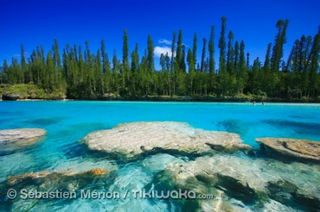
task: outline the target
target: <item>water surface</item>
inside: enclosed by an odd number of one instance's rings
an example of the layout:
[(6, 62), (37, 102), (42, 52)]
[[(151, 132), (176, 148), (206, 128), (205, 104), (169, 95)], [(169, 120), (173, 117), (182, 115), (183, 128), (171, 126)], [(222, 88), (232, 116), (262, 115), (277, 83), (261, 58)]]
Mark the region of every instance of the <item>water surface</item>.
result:
[[(80, 141), (85, 135), (92, 131), (111, 128), (125, 122), (146, 121), (176, 121), (189, 123), (193, 127), (209, 130), (215, 130), (239, 133), (244, 142), (258, 149), (255, 137), (282, 137), (311, 139), (320, 141), (320, 105), (298, 104), (294, 105), (286, 104), (271, 104), (229, 103), (197, 103), (149, 102), (111, 102), (89, 101), (27, 101), (25, 102), (0, 102), (0, 129), (34, 127), (45, 128), (48, 133), (44, 140), (28, 149), (0, 156), (0, 182), (2, 182), (9, 176), (35, 171), (40, 171), (46, 169), (52, 169), (63, 164), (92, 160), (96, 162), (105, 161), (119, 166), (116, 180), (106, 183), (114, 190), (126, 190), (136, 188), (142, 188), (151, 182), (155, 171), (145, 168), (142, 161), (131, 162), (126, 165), (108, 157), (92, 155), (83, 145)], [(134, 211), (153, 209), (164, 210), (175, 210), (175, 206), (160, 201), (137, 200), (133, 201), (127, 200), (102, 202), (97, 200), (93, 201), (79, 199), (71, 202), (60, 202), (53, 204), (56, 209), (66, 210), (71, 209), (84, 211), (89, 208), (95, 208), (103, 210), (118, 210), (130, 208)], [(38, 204), (36, 208), (41, 209), (53, 207), (45, 201), (43, 204)], [(21, 206), (18, 201), (12, 208)]]

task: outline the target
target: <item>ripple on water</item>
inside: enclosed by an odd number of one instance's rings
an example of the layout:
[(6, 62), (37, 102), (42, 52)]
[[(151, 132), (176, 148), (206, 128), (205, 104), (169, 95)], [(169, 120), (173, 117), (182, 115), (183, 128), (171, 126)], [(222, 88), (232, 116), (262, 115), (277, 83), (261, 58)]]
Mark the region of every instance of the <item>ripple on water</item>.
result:
[(153, 175), (141, 166), (136, 164), (129, 164), (120, 169), (118, 173), (118, 177), (115, 179), (113, 184), (109, 187), (109, 191), (115, 192), (119, 192), (122, 194), (129, 192), (131, 198), (122, 199), (119, 201), (112, 201), (110, 205), (108, 205), (108, 209), (112, 210), (121, 211), (127, 211), (130, 207), (130, 211), (167, 211), (168, 205), (159, 200), (154, 201), (147, 199), (139, 199), (134, 198), (130, 192), (135, 191), (142, 191), (145, 187), (147, 185), (152, 181)]
[(217, 189), (224, 194), (224, 201), (230, 205), (230, 198), (235, 198), (251, 208), (259, 208), (269, 200), (275, 200), (285, 205), (299, 209), (310, 210), (319, 209), (320, 189), (318, 182), (320, 182), (320, 166), (313, 164), (307, 164), (296, 162), (288, 164), (278, 161), (270, 159), (264, 159), (245, 157), (240, 157), (233, 155), (222, 154), (209, 157), (200, 157), (193, 161), (174, 164), (170, 165), (166, 171), (157, 176), (156, 181), (161, 187), (161, 180), (165, 185), (169, 185), (177, 186), (184, 189), (189, 189), (203, 193), (211, 193), (217, 196)]
[[(100, 161), (85, 159), (65, 160), (61, 159), (51, 166), (50, 168), (39, 171), (42, 173), (49, 173), (47, 176), (41, 177), (36, 180), (26, 180), (19, 183), (15, 183), (11, 181), (13, 187), (17, 190), (26, 189), (29, 191), (33, 189), (36, 191), (77, 191), (91, 189), (100, 189), (107, 188), (112, 181), (111, 181), (114, 171), (118, 169), (117, 165), (115, 163), (104, 160)], [(1, 208), (11, 208), (11, 210), (28, 211), (32, 209), (32, 211), (41, 211), (44, 209), (51, 211), (55, 209), (69, 207), (73, 201), (77, 201), (78, 200), (58, 199), (41, 199), (37, 200), (31, 199), (25, 199), (18, 198), (13, 201), (3, 205)], [(87, 174), (88, 171), (94, 169), (101, 169), (106, 171), (107, 175), (96, 176)], [(11, 184), (3, 184), (0, 188), (4, 189)], [(62, 173), (59, 175), (54, 173)], [(80, 194), (76, 196), (80, 198)]]
[[(49, 102), (44, 104), (35, 103), (28, 103), (37, 107), (23, 107), (23, 113), (6, 107), (0, 110), (0, 128), (14, 128), (21, 127), (21, 125), (47, 127), (49, 132), (45, 141), (40, 144), (29, 149), (4, 156), (0, 156), (0, 188), (7, 176), (45, 170), (58, 170), (63, 171), (73, 167), (78, 170), (85, 170), (91, 167), (96, 167), (114, 170), (111, 179), (105, 177), (98, 181), (86, 181), (84, 188), (100, 191), (131, 191), (135, 189), (149, 188), (157, 184), (156, 175), (160, 175), (171, 163), (189, 162), (196, 159), (187, 160), (183, 157), (176, 157), (170, 154), (145, 155), (141, 158), (122, 166), (121, 160), (111, 161), (109, 157), (97, 157), (91, 152), (81, 146), (79, 142), (86, 134), (96, 130), (109, 129), (115, 125), (134, 120), (158, 120), (181, 121), (191, 123), (198, 123), (203, 129), (212, 128), (212, 123), (221, 130), (239, 133), (243, 138), (244, 134), (255, 137), (260, 134), (273, 136), (272, 130), (279, 129), (284, 137), (314, 136), (314, 138), (320, 138), (320, 124), (316, 121), (320, 114), (310, 107), (292, 107), (288, 111), (286, 106), (279, 112), (279, 107), (265, 105), (263, 110), (252, 110), (252, 106), (238, 111), (232, 109), (237, 107), (244, 108), (240, 105), (232, 107), (197, 103), (196, 108), (193, 104), (148, 104), (149, 113), (137, 113), (137, 108), (145, 112), (145, 103), (140, 103), (133, 107), (131, 103), (117, 103), (106, 109), (107, 102), (103, 102), (96, 107), (97, 103), (93, 102), (80, 102), (75, 105), (78, 111), (74, 113), (72, 103)], [(53, 200), (49, 201), (13, 201), (13, 204), (0, 204), (0, 211), (16, 210), (45, 211), (57, 210), (64, 211), (178, 211), (182, 208), (191, 209), (172, 202), (165, 202), (160, 200), (140, 199), (129, 198), (122, 200), (109, 199), (105, 200), (79, 199), (64, 201)], [(260, 171), (270, 175), (265, 177), (269, 180), (273, 175), (287, 180), (296, 185), (303, 191), (319, 198), (320, 190), (319, 186), (320, 178), (320, 171), (319, 166), (310, 166), (300, 163), (284, 163), (259, 157), (255, 160), (244, 155), (244, 160), (235, 159), (241, 163), (232, 162), (228, 164), (226, 158), (221, 163), (221, 170), (227, 169), (244, 170), (235, 173), (253, 173), (254, 176), (249, 179), (249, 184), (262, 178)], [(268, 211), (294, 211), (295, 207), (281, 200), (289, 195), (285, 190), (277, 192), (272, 196), (278, 200), (270, 199), (264, 205), (264, 209)], [(243, 210), (248, 211), (252, 209), (237, 199), (231, 199), (226, 195), (226, 201), (239, 205)], [(199, 183), (193, 186), (207, 189), (211, 183), (201, 181), (203, 188)], [(43, 116), (35, 115), (33, 108), (40, 108)], [(57, 104), (59, 111), (51, 110), (53, 104)], [(209, 164), (210, 160), (202, 160), (203, 165)], [(287, 117), (289, 120), (281, 120), (280, 117)], [(216, 114), (221, 108), (224, 113)], [(26, 185), (30, 188), (38, 188), (32, 185)], [(17, 102), (18, 109), (22, 104)], [(240, 168), (246, 165), (248, 169)], [(71, 182), (77, 184), (77, 179)], [(210, 208), (213, 202), (208, 202)], [(261, 123), (261, 118), (266, 120)], [(60, 117), (71, 117), (66, 119)], [(163, 189), (170, 189), (170, 186)], [(192, 186), (192, 182), (188, 185)]]
[(155, 201), (146, 199), (137, 199), (132, 196), (132, 191), (141, 190), (149, 183), (151, 182), (153, 176), (141, 166), (132, 163), (124, 166), (118, 170), (117, 175), (109, 187), (103, 189), (101, 188), (97, 191), (118, 192), (122, 195), (128, 192), (128, 197), (119, 199), (112, 199), (96, 200), (78, 199), (67, 205), (61, 206), (58, 210), (65, 211), (93, 211), (91, 210), (100, 211), (168, 211), (168, 205), (160, 200)]
[(184, 161), (180, 158), (173, 156), (169, 154), (155, 154), (157, 155), (153, 155), (147, 158), (142, 161), (142, 165), (147, 169), (154, 173), (156, 173), (165, 170), (169, 164), (174, 163), (180, 162)]
[(32, 150), (25, 151), (17, 152), (8, 155), (2, 156), (0, 156), (0, 182), (2, 182), (8, 178), (6, 177), (13, 176), (23, 174), (25, 173), (36, 172), (43, 170), (50, 167), (54, 163), (53, 161), (61, 160), (61, 158), (46, 156), (48, 157), (43, 157), (36, 154), (33, 154)]

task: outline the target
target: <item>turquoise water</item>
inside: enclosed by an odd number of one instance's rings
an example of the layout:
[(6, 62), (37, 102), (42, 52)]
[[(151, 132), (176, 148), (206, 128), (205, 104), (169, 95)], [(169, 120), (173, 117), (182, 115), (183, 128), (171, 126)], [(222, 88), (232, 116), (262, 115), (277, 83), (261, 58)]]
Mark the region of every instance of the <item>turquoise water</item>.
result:
[[(119, 166), (116, 179), (111, 187), (115, 189), (122, 189), (141, 188), (152, 181), (154, 170), (143, 167), (143, 161), (132, 162), (125, 164), (121, 164), (114, 159), (93, 155), (84, 148), (80, 141), (87, 133), (101, 129), (108, 129), (125, 122), (146, 121), (173, 121), (186, 122), (194, 127), (209, 130), (218, 130), (239, 133), (244, 142), (256, 148), (258, 147), (255, 138), (260, 137), (283, 137), (311, 139), (320, 141), (320, 105), (313, 105), (299, 104), (295, 105), (281, 104), (262, 104), (214, 103), (194, 103), (114, 102), (82, 101), (32, 101), (28, 102), (0, 102), (0, 129), (34, 127), (45, 128), (48, 133), (44, 140), (31, 148), (13, 153), (0, 155), (0, 183), (10, 176), (35, 171), (40, 171), (46, 169), (52, 169), (63, 164), (79, 163), (83, 161), (93, 161), (93, 163), (107, 161), (111, 166), (115, 165)], [(57, 202), (57, 206), (51, 202), (51, 207), (58, 209), (80, 209), (84, 210), (95, 207), (102, 210), (124, 209), (130, 207), (134, 210), (144, 209), (173, 210), (175, 206), (171, 206), (162, 201), (151, 202), (146, 200), (127, 201), (109, 201), (108, 204), (98, 201), (78, 200), (66, 203)], [(38, 204), (39, 209), (48, 207), (48, 203)], [(22, 203), (16, 202), (12, 208), (17, 207)]]
[(56, 145), (66, 145), (78, 140), (83, 137), (86, 133), (99, 129), (111, 128), (117, 125), (125, 122), (144, 121), (173, 121), (186, 122), (195, 127), (210, 130), (219, 130), (233, 132), (240, 134), (245, 143), (256, 146), (255, 138), (265, 136), (304, 138), (320, 140), (320, 105), (306, 105), (268, 104), (264, 105), (258, 104), (254, 105), (250, 104), (206, 103), (184, 103), (120, 102), (70, 101), (66, 102), (60, 101), (45, 102), (47, 101), (41, 101), (37, 102), (0, 102), (0, 129), (26, 127), (41, 127), (49, 131), (48, 140), (60, 141)]

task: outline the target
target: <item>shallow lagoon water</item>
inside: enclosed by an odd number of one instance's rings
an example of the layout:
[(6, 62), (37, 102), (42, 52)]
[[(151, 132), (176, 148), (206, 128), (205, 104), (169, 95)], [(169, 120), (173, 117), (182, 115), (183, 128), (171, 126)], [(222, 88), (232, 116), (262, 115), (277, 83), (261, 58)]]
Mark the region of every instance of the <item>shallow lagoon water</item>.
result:
[[(136, 189), (140, 189), (152, 182), (153, 177), (159, 170), (152, 168), (152, 164), (158, 167), (172, 159), (171, 157), (159, 157), (159, 159), (147, 161), (141, 160), (131, 162), (127, 164), (105, 155), (97, 155), (87, 150), (80, 141), (88, 133), (97, 130), (111, 128), (125, 122), (146, 121), (176, 121), (189, 123), (193, 127), (209, 130), (218, 130), (238, 133), (246, 144), (259, 148), (254, 138), (261, 137), (282, 137), (311, 139), (320, 141), (320, 105), (298, 104), (294, 105), (288, 104), (271, 104), (229, 103), (185, 103), (163, 102), (111, 102), (89, 101), (28, 101), (24, 102), (0, 102), (0, 129), (31, 127), (37, 127), (46, 129), (48, 133), (44, 140), (30, 148), (9, 154), (0, 154), (0, 184), (9, 176), (48, 169), (54, 169), (62, 164), (74, 164), (74, 161), (80, 162), (90, 160), (96, 162), (104, 161), (120, 166), (113, 180), (108, 179), (102, 185), (94, 183), (86, 186), (100, 189), (107, 188), (113, 191), (120, 191)], [(158, 200), (105, 200), (107, 201), (77, 199), (72, 201), (43, 201), (36, 204), (21, 200), (7, 205), (10, 210), (19, 207), (35, 210), (43, 209), (76, 210), (88, 211), (88, 209), (112, 210), (131, 211), (151, 210), (156, 211), (170, 211), (178, 210), (179, 206), (173, 205), (169, 202)], [(180, 160), (186, 160), (183, 156)]]

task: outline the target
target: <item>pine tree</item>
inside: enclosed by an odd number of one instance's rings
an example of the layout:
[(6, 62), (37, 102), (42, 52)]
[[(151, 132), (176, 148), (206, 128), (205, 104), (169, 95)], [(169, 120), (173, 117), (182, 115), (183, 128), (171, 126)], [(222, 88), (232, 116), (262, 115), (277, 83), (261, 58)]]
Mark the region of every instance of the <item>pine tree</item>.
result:
[(187, 57), (188, 67), (189, 68), (188, 72), (190, 73), (194, 72), (195, 69), (193, 68), (195, 67), (194, 64), (194, 57), (191, 49), (188, 49)]
[[(128, 33), (124, 32), (123, 39), (122, 60), (118, 59), (114, 50), (111, 66), (103, 39), (100, 48), (93, 54), (90, 49), (89, 42), (85, 42), (85, 49), (77, 45), (71, 46), (66, 44), (61, 58), (57, 39), (55, 40), (51, 49), (47, 52), (40, 46), (36, 47), (27, 59), (23, 46), (20, 47), (21, 59), (12, 58), (10, 64), (5, 60), (0, 71), (0, 83), (14, 84), (19, 83), (32, 83), (50, 94), (58, 90), (64, 92), (68, 98), (84, 99), (91, 98), (99, 98), (111, 95), (126, 97), (139, 97), (151, 95), (184, 95), (198, 96), (217, 95), (221, 97), (232, 96), (240, 93), (247, 94), (266, 95), (272, 98), (282, 98), (286, 100), (293, 98), (305, 98), (309, 100), (316, 100), (320, 94), (319, 56), (320, 52), (320, 31), (314, 37), (303, 35), (295, 41), (286, 63), (283, 59), (283, 49), (286, 39), (287, 20), (279, 20), (276, 26), (278, 30), (274, 44), (269, 43), (267, 49), (263, 67), (257, 57), (250, 66), (249, 53), (245, 53), (245, 45), (243, 41), (234, 43), (234, 36), (232, 31), (229, 32), (227, 46), (225, 37), (226, 27), (226, 19), (222, 17), (219, 44), (220, 53), (219, 60), (219, 73), (215, 74), (214, 55), (214, 37), (213, 26), (211, 30), (209, 40), (203, 39), (203, 44), (200, 63), (197, 63), (197, 35), (194, 34), (192, 47), (188, 49), (183, 43), (181, 29), (177, 37), (174, 32), (171, 49), (171, 53), (162, 54), (160, 58), (161, 70), (156, 71), (154, 67), (154, 46), (151, 36), (148, 36), (147, 47), (140, 61), (137, 43), (133, 51), (129, 52)], [(205, 55), (208, 44), (208, 57)]]
[(276, 25), (277, 29), (278, 29), (278, 33), (276, 37), (275, 42), (273, 49), (271, 61), (271, 70), (275, 72), (279, 71), (280, 65), (281, 60), (283, 56), (283, 47), (286, 42), (286, 32), (288, 24), (288, 20), (279, 20)]
[(204, 37), (203, 39), (203, 44), (201, 58), (201, 64), (200, 71), (203, 72), (205, 71), (205, 67), (206, 53), (206, 45), (207, 41)]
[(197, 36), (195, 32), (193, 39), (193, 43), (192, 52), (193, 59), (192, 57), (194, 67), (192, 68), (195, 70), (196, 70), (197, 58)]
[(320, 84), (319, 69), (319, 65), (320, 43), (320, 29), (319, 31), (315, 36), (313, 40), (312, 48), (310, 54), (309, 59), (310, 57), (309, 73), (310, 71), (310, 83), (309, 87), (310, 93), (313, 97), (318, 97), (316, 96), (320, 94)]
[(108, 56), (106, 49), (105, 41), (103, 39), (101, 42), (100, 50), (102, 59), (103, 69), (103, 73), (107, 75), (111, 74), (110, 73), (110, 64)]
[(222, 72), (226, 70), (225, 58), (226, 46), (225, 36), (226, 26), (226, 19), (225, 17), (221, 17), (221, 29), (219, 43), (220, 54), (219, 61), (219, 71)]
[(250, 76), (249, 85), (249, 89), (251, 93), (259, 95), (261, 91), (260, 88), (261, 90), (261, 73), (260, 68), (261, 70), (261, 64), (258, 56), (258, 58), (255, 59), (252, 66), (252, 70)]
[(161, 70), (163, 71), (167, 70), (164, 68), (166, 68), (165, 63), (165, 55), (162, 53), (161, 52), (160, 58), (160, 62)]
[(11, 74), (10, 71), (9, 66), (7, 60), (4, 60), (2, 66), (2, 72), (0, 72), (1, 79), (1, 83), (11, 83), (9, 79), (9, 75)]
[(154, 70), (154, 46), (153, 41), (151, 36), (149, 34), (147, 41), (148, 39), (147, 44), (147, 68), (149, 72), (155, 71)]
[(20, 50), (21, 48), (20, 52), (21, 58), (20, 62), (21, 66), (21, 71), (23, 76), (22, 83), (26, 83), (29, 82), (30, 78), (31, 80), (31, 76), (28, 76), (27, 64), (26, 62), (25, 51), (23, 45), (21, 45)]
[(234, 53), (234, 59), (233, 70), (236, 72), (240, 71), (238, 70), (239, 68), (239, 42), (237, 41), (235, 42)]
[(139, 56), (138, 43), (137, 45), (136, 43), (135, 48), (131, 55), (131, 68), (132, 72), (134, 72), (138, 71), (139, 67)]
[(56, 68), (61, 66), (61, 61), (59, 47), (57, 38), (56, 40), (55, 38), (54, 43), (52, 48), (53, 54), (53, 56), (54, 64)]
[(182, 49), (182, 53), (180, 63), (180, 68), (183, 73), (187, 72), (186, 71), (185, 57), (186, 58), (185, 46), (183, 45)]
[(174, 69), (175, 58), (176, 50), (176, 46), (175, 48), (176, 40), (176, 34), (174, 31), (172, 40), (171, 53), (172, 53), (171, 56), (171, 70), (173, 73)]
[(128, 92), (127, 87), (127, 86), (129, 79), (129, 72), (128, 74), (129, 68), (129, 46), (128, 35), (127, 30), (125, 30), (123, 36), (123, 43), (122, 60), (121, 76), (122, 80), (122, 88), (121, 93), (123, 93), (123, 94)]
[(187, 57), (188, 69), (189, 67), (188, 74), (188, 93), (192, 95), (194, 90), (194, 86), (195, 70), (194, 57), (192, 52), (194, 52), (190, 49), (188, 49)]
[(232, 73), (233, 71), (234, 58), (234, 54), (233, 43), (234, 35), (232, 31), (230, 31), (228, 35), (228, 46), (227, 59), (227, 63), (226, 68), (229, 73)]
[(123, 36), (123, 49), (122, 53), (123, 53), (122, 63), (124, 71), (125, 72), (129, 70), (129, 47), (128, 34), (127, 30), (125, 30)]
[(214, 73), (215, 66), (214, 55), (214, 28), (212, 25), (211, 28), (209, 43), (208, 45), (209, 53), (209, 71), (210, 73)]
[(266, 54), (265, 59), (264, 65), (263, 67), (264, 71), (270, 70), (271, 69), (271, 65), (270, 61), (271, 49), (272, 45), (270, 42), (268, 45)]
[(182, 53), (183, 49), (182, 30), (179, 30), (177, 43), (176, 58), (176, 62), (178, 66), (178, 69), (181, 70), (183, 69), (182, 65), (183, 67), (182, 61), (184, 60), (183, 57), (183, 51)]
[(240, 44), (240, 49), (239, 64), (238, 81), (238, 91), (239, 93), (243, 93), (243, 91), (246, 85), (246, 83), (248, 79), (247, 66), (245, 56), (245, 46), (244, 41), (241, 41)]
[(169, 88), (169, 92), (170, 96), (174, 95), (175, 94), (176, 80), (175, 74), (176, 70), (176, 62), (175, 58), (176, 50), (176, 33), (174, 32), (173, 34), (171, 50), (171, 68), (169, 76), (168, 74)]

